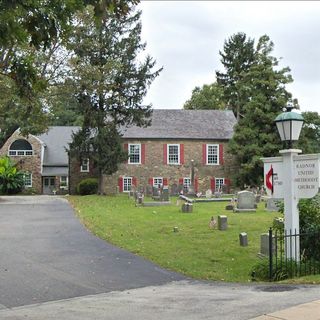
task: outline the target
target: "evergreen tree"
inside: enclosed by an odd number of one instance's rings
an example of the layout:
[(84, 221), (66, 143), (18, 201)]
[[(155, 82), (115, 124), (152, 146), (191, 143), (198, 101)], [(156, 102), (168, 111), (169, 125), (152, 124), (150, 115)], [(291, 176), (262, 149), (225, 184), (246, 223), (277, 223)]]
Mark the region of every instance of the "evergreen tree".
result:
[(100, 24), (93, 19), (93, 12), (89, 10), (79, 16), (77, 26), (73, 38), (73, 48), (75, 56), (72, 60), (73, 77), (75, 81), (80, 110), (83, 116), (83, 123), (82, 130), (74, 135), (74, 141), (70, 146), (71, 152), (81, 158), (91, 156), (99, 172), (99, 193), (103, 193), (103, 174), (111, 174), (117, 171), (119, 164), (128, 158), (128, 154), (122, 149), (120, 129), (133, 124), (140, 126), (145, 126), (149, 124), (149, 117), (151, 113), (151, 105), (142, 105), (142, 100), (146, 93), (148, 87), (155, 77), (159, 75), (160, 70), (152, 72), (155, 62), (149, 55), (142, 62), (141, 57), (146, 45), (140, 41), (141, 27), (140, 18), (141, 12), (132, 12), (126, 16), (117, 17), (109, 12)]
[(249, 70), (255, 59), (254, 51), (254, 40), (247, 37), (245, 33), (240, 32), (231, 36), (224, 44), (223, 51), (218, 51), (221, 57), (221, 61), (225, 69), (225, 73), (217, 71), (216, 72), (217, 83), (224, 89), (224, 98), (227, 104), (228, 108), (232, 109), (238, 121), (244, 112), (243, 107), (249, 98), (243, 91), (240, 91), (240, 83), (244, 75)]
[(248, 185), (261, 186), (263, 177), (263, 165), (260, 158), (274, 156), (278, 155), (278, 151), (283, 147), (274, 121), (276, 117), (288, 103), (293, 103), (297, 107), (297, 102), (291, 100), (291, 94), (285, 89), (285, 85), (293, 81), (288, 68), (279, 69), (277, 59), (271, 55), (274, 46), (268, 36), (261, 36), (258, 42), (254, 57), (254, 62), (246, 73), (242, 77), (238, 84), (240, 94), (251, 98), (243, 105), (244, 117), (241, 117), (236, 125), (234, 135), (229, 144), (229, 151), (234, 154), (236, 160), (240, 165), (236, 178), (237, 184), (241, 186)]
[(225, 103), (223, 93), (223, 88), (215, 82), (211, 84), (207, 85), (207, 84), (203, 85), (202, 88), (198, 87), (195, 87), (192, 92), (191, 98), (185, 102), (183, 108), (191, 110), (192, 109), (225, 109), (226, 104)]

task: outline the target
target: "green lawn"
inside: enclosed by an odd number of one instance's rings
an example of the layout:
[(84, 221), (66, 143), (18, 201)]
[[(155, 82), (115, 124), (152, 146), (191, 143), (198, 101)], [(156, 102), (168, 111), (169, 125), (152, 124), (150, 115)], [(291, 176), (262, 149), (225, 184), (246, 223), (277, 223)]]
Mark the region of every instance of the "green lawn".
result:
[[(250, 281), (250, 271), (253, 265), (260, 260), (257, 256), (260, 246), (260, 234), (268, 231), (274, 217), (278, 216), (278, 213), (264, 212), (264, 203), (260, 204), (256, 213), (235, 213), (225, 210), (226, 202), (214, 203), (194, 203), (193, 213), (189, 214), (180, 212), (182, 202), (177, 207), (177, 199), (172, 199), (172, 206), (162, 207), (136, 207), (133, 200), (124, 194), (112, 197), (86, 196), (73, 196), (67, 197), (75, 208), (78, 215), (87, 228), (99, 237), (148, 259), (166, 268), (180, 272), (188, 276), (199, 279), (245, 282)], [(212, 215), (217, 219), (218, 215), (228, 215), (228, 231), (211, 230), (208, 225)], [(240, 247), (239, 241), (239, 232), (248, 232), (248, 247)], [(173, 232), (173, 227), (178, 227), (179, 232)]]

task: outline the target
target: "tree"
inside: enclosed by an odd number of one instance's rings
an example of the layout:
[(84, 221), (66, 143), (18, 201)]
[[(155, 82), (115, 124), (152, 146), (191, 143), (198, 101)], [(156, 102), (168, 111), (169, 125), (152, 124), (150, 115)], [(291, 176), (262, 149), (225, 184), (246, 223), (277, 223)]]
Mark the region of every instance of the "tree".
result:
[(291, 94), (285, 89), (285, 85), (293, 81), (288, 68), (279, 69), (277, 59), (271, 55), (274, 47), (268, 36), (261, 36), (258, 42), (254, 57), (254, 62), (246, 73), (242, 75), (242, 79), (237, 83), (239, 95), (250, 97), (243, 107), (244, 117), (241, 117), (235, 127), (234, 135), (229, 144), (229, 150), (235, 157), (240, 166), (236, 176), (236, 181), (239, 186), (250, 185), (259, 186), (262, 184), (263, 172), (263, 167), (261, 157), (276, 156), (282, 147), (280, 140), (274, 121), (276, 117), (288, 103), (292, 103), (297, 107), (297, 101), (292, 99)]
[(221, 57), (221, 61), (225, 69), (225, 73), (216, 71), (217, 82), (223, 89), (224, 98), (227, 104), (228, 108), (232, 110), (236, 116), (237, 120), (239, 120), (241, 115), (243, 115), (245, 102), (248, 102), (249, 96), (245, 95), (245, 92), (239, 90), (239, 83), (242, 81), (243, 77), (250, 68), (254, 61), (255, 57), (254, 40), (247, 37), (245, 33), (238, 33), (231, 36), (224, 44), (223, 51), (218, 51)]
[[(137, 4), (139, 0), (58, 0), (54, 1), (42, 0), (34, 0), (30, 1), (22, 0), (2, 0), (0, 4), (0, 82), (14, 93), (8, 96), (9, 103), (4, 107), (13, 106), (19, 109), (18, 116), (27, 124), (22, 130), (23, 134), (45, 129), (48, 119), (46, 106), (43, 102), (43, 95), (48, 86), (48, 77), (44, 70), (48, 71), (48, 59), (38, 59), (41, 55), (46, 57), (50, 56), (58, 43), (67, 43), (70, 32), (73, 28), (75, 14), (79, 11), (84, 10), (88, 5), (92, 5), (94, 9), (94, 20), (104, 19), (107, 13), (111, 12), (116, 16), (126, 15), (132, 4)], [(0, 118), (4, 117), (3, 105), (0, 105)], [(42, 124), (42, 128), (35, 128), (32, 123)], [(6, 130), (5, 125), (1, 125), (2, 131)], [(39, 66), (39, 61), (45, 62)]]
[(194, 88), (190, 99), (186, 101), (183, 107), (185, 109), (225, 109), (226, 105), (224, 100), (223, 89), (217, 82), (208, 85), (204, 84), (201, 89), (199, 86)]
[(80, 158), (91, 156), (99, 173), (99, 193), (103, 193), (103, 174), (111, 174), (117, 171), (119, 164), (128, 158), (128, 154), (123, 150), (121, 142), (121, 129), (131, 125), (145, 126), (149, 124), (149, 117), (151, 113), (151, 105), (142, 105), (142, 100), (146, 93), (148, 87), (162, 69), (152, 71), (155, 65), (155, 61), (147, 55), (142, 62), (141, 57), (146, 45), (141, 42), (141, 32), (140, 13), (132, 10), (128, 15), (119, 17), (109, 12), (100, 24), (92, 20), (93, 14), (92, 10), (87, 10), (78, 17), (78, 23), (73, 36), (71, 45), (75, 55), (72, 61), (73, 78), (76, 85), (79, 108), (83, 116), (83, 125), (81, 130), (74, 135), (74, 141), (70, 145), (71, 154), (76, 155)]
[(297, 147), (302, 150), (304, 154), (315, 153), (320, 153), (320, 115), (316, 112), (301, 112), (304, 119), (304, 123), (301, 132), (300, 137), (297, 144)]

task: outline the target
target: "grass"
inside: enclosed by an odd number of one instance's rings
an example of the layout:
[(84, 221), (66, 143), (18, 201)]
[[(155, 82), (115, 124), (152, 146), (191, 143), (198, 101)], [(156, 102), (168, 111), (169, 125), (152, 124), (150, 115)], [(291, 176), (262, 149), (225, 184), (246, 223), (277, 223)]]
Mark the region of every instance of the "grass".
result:
[[(136, 207), (133, 201), (124, 194), (112, 197), (86, 196), (69, 196), (69, 200), (76, 209), (77, 214), (86, 227), (99, 237), (116, 245), (148, 259), (165, 268), (176, 271), (197, 279), (217, 280), (235, 282), (246, 282), (251, 280), (251, 267), (259, 261), (257, 254), (260, 250), (260, 234), (266, 232), (272, 224), (273, 218), (280, 214), (264, 211), (264, 205), (260, 204), (256, 213), (234, 213), (224, 209), (228, 202), (212, 203), (197, 203), (193, 205), (193, 213), (189, 214), (180, 212), (182, 201), (178, 207), (174, 198), (171, 206), (161, 207)], [(228, 231), (211, 230), (208, 225), (212, 215), (217, 220), (218, 215), (226, 215), (228, 219)], [(248, 247), (240, 247), (238, 235), (242, 232), (248, 232)], [(179, 232), (173, 232), (173, 227), (178, 227)]]

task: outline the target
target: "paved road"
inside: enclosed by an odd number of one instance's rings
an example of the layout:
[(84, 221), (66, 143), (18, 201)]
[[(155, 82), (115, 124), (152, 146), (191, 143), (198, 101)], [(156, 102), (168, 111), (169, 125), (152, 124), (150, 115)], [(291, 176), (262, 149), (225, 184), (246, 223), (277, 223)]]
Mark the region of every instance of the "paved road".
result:
[(117, 248), (95, 237), (85, 229), (74, 215), (73, 210), (63, 198), (44, 196), (29, 197), (0, 197), (0, 305), (7, 307), (12, 307), (42, 302), (133, 288), (162, 284), (175, 280), (184, 279), (181, 275), (175, 274), (161, 269), (155, 265), (123, 250)]
[(13, 320), (30, 319), (34, 320), (51, 319), (78, 320), (129, 319), (133, 320), (148, 319), (160, 320), (167, 319), (186, 320), (190, 319), (244, 320), (299, 304), (320, 299), (320, 291), (318, 286), (281, 286), (272, 284), (258, 285), (229, 284), (189, 280), (180, 275), (163, 270), (151, 263), (108, 244), (91, 235), (76, 219), (71, 208), (63, 198), (44, 197), (17, 197), (1, 198), (0, 205), (0, 309), (0, 319)]

